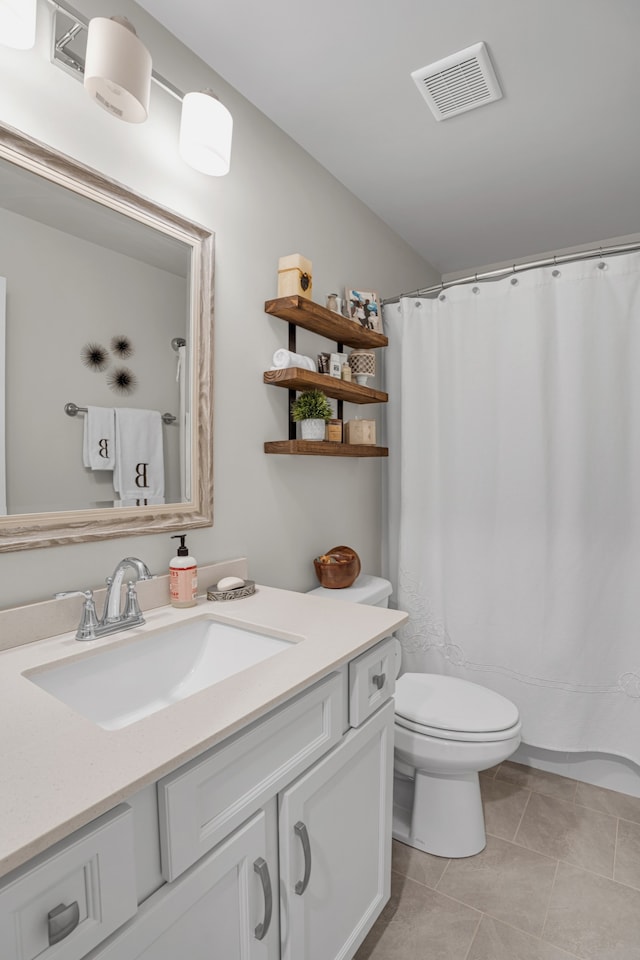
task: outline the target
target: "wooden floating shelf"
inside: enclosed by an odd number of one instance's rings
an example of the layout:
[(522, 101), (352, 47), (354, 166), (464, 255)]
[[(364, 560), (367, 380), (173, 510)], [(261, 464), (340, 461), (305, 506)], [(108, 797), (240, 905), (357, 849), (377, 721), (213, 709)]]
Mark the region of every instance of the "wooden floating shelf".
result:
[(349, 444), (326, 441), (290, 440), (284, 441), (264, 442), (264, 452), (268, 454), (303, 455), (368, 458), (388, 457), (388, 448), (362, 444)]
[(326, 374), (321, 374), (302, 368), (294, 367), (265, 371), (263, 377), (264, 383), (299, 391), (311, 389), (319, 389), (332, 398), (357, 404), (386, 403), (388, 399), (388, 393), (350, 382), (341, 380)]
[(344, 317), (301, 296), (291, 296), (265, 301), (265, 312), (334, 341), (355, 348), (374, 348), (388, 346), (388, 339), (385, 335), (364, 328), (357, 322)]

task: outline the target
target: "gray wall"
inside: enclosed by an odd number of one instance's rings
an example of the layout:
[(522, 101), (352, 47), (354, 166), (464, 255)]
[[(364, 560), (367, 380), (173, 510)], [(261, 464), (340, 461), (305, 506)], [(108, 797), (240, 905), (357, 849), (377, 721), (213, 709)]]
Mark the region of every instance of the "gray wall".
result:
[[(261, 383), (274, 350), (287, 344), (286, 324), (263, 313), (264, 301), (276, 295), (278, 257), (299, 251), (313, 261), (315, 299), (322, 303), (327, 293), (349, 286), (378, 291), (383, 298), (436, 281), (436, 272), (308, 155), (130, 0), (121, 0), (117, 13), (128, 16), (153, 54), (155, 69), (184, 91), (213, 88), (235, 117), (232, 168), (227, 178), (207, 178), (184, 165), (177, 154), (179, 103), (153, 86), (150, 119), (140, 126), (121, 123), (92, 104), (78, 81), (50, 64), (48, 57), (50, 5), (39, 0), (39, 37), (34, 51), (22, 52), (0, 47), (0, 119), (216, 232), (214, 487), (214, 526), (189, 533), (190, 551), (202, 562), (247, 555), (251, 577), (259, 582), (299, 590), (316, 586), (311, 558), (344, 542), (359, 551), (364, 571), (381, 572), (381, 497), (384, 463), (380, 460), (265, 456), (262, 442), (287, 437), (287, 393)], [(123, 555), (139, 555), (158, 573), (166, 571), (175, 544), (165, 534), (0, 555), (0, 608), (47, 597), (56, 590), (98, 585)], [(85, 16), (112, 15), (98, 0), (75, 0), (75, 5)], [(298, 349), (314, 353), (331, 345), (310, 335), (299, 337)], [(346, 418), (359, 411), (345, 409)]]

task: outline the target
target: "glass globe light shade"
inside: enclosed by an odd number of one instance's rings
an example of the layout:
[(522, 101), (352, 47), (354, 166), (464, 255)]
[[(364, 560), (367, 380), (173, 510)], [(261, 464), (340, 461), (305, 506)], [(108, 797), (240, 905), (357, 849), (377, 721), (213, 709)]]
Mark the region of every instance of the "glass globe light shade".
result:
[(84, 87), (90, 95), (103, 109), (126, 122), (139, 123), (147, 119), (149, 106), (152, 65), (151, 55), (137, 36), (133, 27), (126, 18), (98, 18), (91, 19), (88, 29), (84, 79)]
[(31, 49), (35, 43), (37, 0), (0, 0), (0, 44), (14, 48), (24, 50)]
[(188, 93), (183, 100), (180, 129), (179, 152), (183, 160), (189, 165), (200, 172), (214, 176), (222, 176), (228, 173), (230, 166), (233, 120), (229, 111), (212, 93), (206, 91)]

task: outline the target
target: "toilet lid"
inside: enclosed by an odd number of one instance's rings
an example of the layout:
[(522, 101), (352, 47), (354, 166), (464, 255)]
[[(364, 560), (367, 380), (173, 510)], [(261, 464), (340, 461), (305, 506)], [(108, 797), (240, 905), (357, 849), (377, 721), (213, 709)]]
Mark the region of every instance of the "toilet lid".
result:
[(459, 733), (488, 733), (506, 730), (518, 724), (519, 714), (515, 705), (505, 697), (485, 687), (462, 679), (437, 674), (408, 673), (396, 680), (395, 711), (398, 718), (434, 729)]

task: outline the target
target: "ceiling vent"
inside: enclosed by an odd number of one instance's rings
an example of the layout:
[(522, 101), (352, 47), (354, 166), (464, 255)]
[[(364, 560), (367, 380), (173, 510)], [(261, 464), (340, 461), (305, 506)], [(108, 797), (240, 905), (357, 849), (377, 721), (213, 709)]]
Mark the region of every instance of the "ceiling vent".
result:
[(420, 69), (413, 71), (411, 75), (438, 122), (489, 103), (501, 99), (503, 95), (491, 63), (487, 49), (482, 41), (459, 52)]

